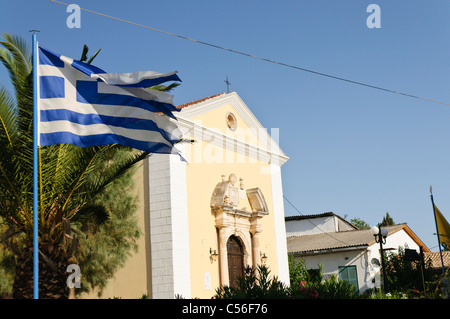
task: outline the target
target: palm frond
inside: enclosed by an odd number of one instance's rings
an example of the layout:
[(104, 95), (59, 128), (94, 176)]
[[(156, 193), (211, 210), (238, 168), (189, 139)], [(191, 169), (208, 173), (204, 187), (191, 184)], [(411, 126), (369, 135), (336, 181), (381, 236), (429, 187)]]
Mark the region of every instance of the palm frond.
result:
[(5, 141), (9, 148), (13, 148), (13, 142), (16, 137), (18, 132), (16, 124), (17, 118), (17, 114), (13, 96), (8, 92), (4, 86), (0, 84), (0, 139), (2, 143), (1, 148), (4, 144)]
[(0, 172), (0, 197), (9, 198), (7, 203), (3, 201), (0, 204), (2, 211), (0, 213), (9, 218), (17, 218), (16, 211), (27, 211), (22, 200), (22, 190), (17, 180), (24, 174), (20, 174), (21, 160), (17, 155), (16, 140), (17, 142), (19, 134), (17, 123), (17, 112), (13, 97), (4, 87), (0, 85)]
[(109, 220), (110, 216), (110, 215), (105, 206), (103, 205), (88, 204), (83, 207), (79, 211), (72, 219), (73, 221), (84, 222), (89, 221), (87, 220), (92, 220), (96, 223), (94, 224), (100, 225)]
[(27, 67), (27, 72), (25, 73), (30, 73), (32, 69), (32, 59), (30, 50), (27, 42), (24, 38), (6, 33), (2, 33), (3, 37), (5, 38), (6, 42), (0, 42), (3, 45), (14, 55), (15, 61), (22, 65)]
[(4, 41), (0, 41), (0, 44), (5, 48), (0, 50), (0, 61), (8, 71), (12, 83), (16, 91), (16, 94), (23, 93), (23, 86), (26, 84), (28, 75), (32, 72), (32, 66), (31, 55), (26, 41), (20, 37), (14, 36), (7, 33), (3, 33)]
[(168, 92), (181, 85), (182, 84), (178, 83), (175, 82), (168, 85), (161, 84), (150, 87), (148, 88), (152, 89), (165, 92)]
[(81, 62), (85, 62), (87, 64), (91, 64), (92, 62), (99, 53), (100, 53), (101, 49), (97, 50), (90, 58), (88, 58), (88, 54), (89, 50), (88, 46), (85, 44), (84, 44), (80, 60)]
[(79, 61), (81, 62), (85, 62), (87, 60), (87, 56), (89, 49), (87, 45), (85, 43), (82, 50), (82, 53)]
[(88, 204), (109, 185), (135, 167), (135, 164), (139, 162), (148, 156), (148, 152), (136, 152), (129, 148), (116, 144), (104, 149), (98, 153), (94, 161), (90, 162), (85, 171), (90, 173), (84, 175), (78, 182), (76, 186), (74, 185), (73, 197), (77, 199), (73, 202), (85, 203)]
[(100, 52), (102, 50), (100, 49), (96, 51), (93, 56), (92, 56), (88, 59), (86, 63), (89, 64), (93, 63), (92, 62)]

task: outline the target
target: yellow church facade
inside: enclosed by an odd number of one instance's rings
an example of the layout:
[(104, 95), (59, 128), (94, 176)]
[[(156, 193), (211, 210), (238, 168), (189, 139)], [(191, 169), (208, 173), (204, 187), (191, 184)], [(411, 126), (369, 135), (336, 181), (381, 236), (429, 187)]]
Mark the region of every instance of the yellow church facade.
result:
[[(176, 155), (154, 154), (141, 164), (136, 175), (136, 185), (140, 200), (140, 207), (137, 216), (143, 234), (139, 241), (139, 250), (127, 260), (126, 264), (108, 284), (101, 297), (138, 298), (145, 294), (150, 298), (211, 298), (219, 285), (233, 285), (237, 277), (242, 275), (245, 267), (265, 264), (282, 282), (289, 283), (281, 167), (289, 159), (278, 146), (279, 129), (265, 129), (236, 92), (217, 95), (179, 106), (180, 110), (177, 123), (184, 135), (184, 142), (177, 145), (185, 160)], [(93, 292), (87, 297), (96, 297)]]

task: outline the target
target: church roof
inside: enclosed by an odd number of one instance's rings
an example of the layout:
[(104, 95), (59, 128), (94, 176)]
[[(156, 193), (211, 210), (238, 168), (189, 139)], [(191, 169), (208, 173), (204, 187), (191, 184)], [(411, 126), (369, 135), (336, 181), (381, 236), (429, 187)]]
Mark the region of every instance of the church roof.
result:
[(227, 94), (223, 92), (224, 93), (221, 93), (210, 96), (200, 99), (186, 103), (176, 106), (179, 110), (180, 109), (196, 104), (213, 98), (218, 97), (222, 95)]
[[(285, 155), (276, 141), (271, 137), (266, 128), (264, 128), (248, 107), (235, 91), (228, 93), (220, 93), (176, 106), (180, 111), (176, 116), (178, 120), (177, 124), (188, 132), (200, 132), (196, 138), (206, 138), (208, 142), (223, 147), (223, 144), (230, 146), (233, 145), (234, 149), (246, 154), (247, 156), (254, 157), (260, 160), (282, 165), (290, 158)], [(230, 106), (235, 114), (246, 124), (242, 127), (247, 127), (257, 133), (258, 142), (253, 144), (244, 139), (239, 139), (235, 136), (227, 135), (228, 133), (207, 126), (191, 120), (209, 112), (225, 106)]]

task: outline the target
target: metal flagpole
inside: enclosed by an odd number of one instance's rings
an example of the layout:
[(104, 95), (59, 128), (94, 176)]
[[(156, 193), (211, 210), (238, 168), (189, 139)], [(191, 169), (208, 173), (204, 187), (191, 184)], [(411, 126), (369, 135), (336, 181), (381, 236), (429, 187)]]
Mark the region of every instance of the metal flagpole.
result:
[(442, 267), (442, 271), (444, 278), (444, 282), (446, 290), (447, 296), (448, 299), (448, 289), (447, 282), (445, 274), (445, 269), (444, 265), (442, 252), (439, 234), (439, 232), (436, 215), (435, 206), (433, 197), (432, 192), (432, 188), (430, 185), (430, 192), (431, 200), (433, 208), (434, 217), (435, 221), (435, 225), (437, 234), (438, 244), (441, 262)]
[(36, 34), (37, 30), (31, 30), (32, 34), (32, 61), (33, 83), (33, 299), (39, 299), (39, 268), (38, 264), (39, 260), (38, 251), (38, 116), (37, 103), (38, 99), (37, 96), (37, 83), (38, 79), (37, 72), (37, 51), (38, 53)]

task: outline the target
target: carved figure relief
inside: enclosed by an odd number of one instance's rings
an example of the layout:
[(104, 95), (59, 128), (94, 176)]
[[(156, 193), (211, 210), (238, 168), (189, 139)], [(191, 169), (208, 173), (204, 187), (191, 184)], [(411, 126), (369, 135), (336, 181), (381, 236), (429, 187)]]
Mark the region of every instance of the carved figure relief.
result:
[[(243, 257), (243, 264), (250, 266), (260, 264), (260, 242), (259, 238), (262, 231), (260, 219), (269, 213), (263, 194), (259, 187), (245, 189), (243, 177), (239, 179), (239, 185), (237, 185), (238, 180), (235, 174), (230, 174), (227, 179), (223, 174), (221, 180), (215, 187), (210, 202), (211, 210), (215, 217), (215, 226), (219, 231), (219, 249), (221, 283), (225, 285), (230, 284), (230, 271), (229, 264), (230, 260), (227, 257), (227, 243), (230, 238), (238, 238), (242, 245)], [(242, 207), (246, 201), (244, 201), (246, 195), (251, 208)]]
[[(245, 190), (243, 177), (239, 179), (239, 187), (235, 186), (237, 179), (236, 175), (233, 173), (229, 175), (228, 180), (227, 180), (225, 175), (222, 175), (222, 181), (216, 185), (212, 195), (210, 204), (213, 209), (223, 206), (230, 206), (235, 208), (239, 208), (240, 200), (244, 199), (246, 195), (251, 208), (251, 212), (268, 213), (268, 209), (262, 192), (259, 187), (249, 189)], [(241, 207), (240, 210), (247, 211), (247, 207)]]

